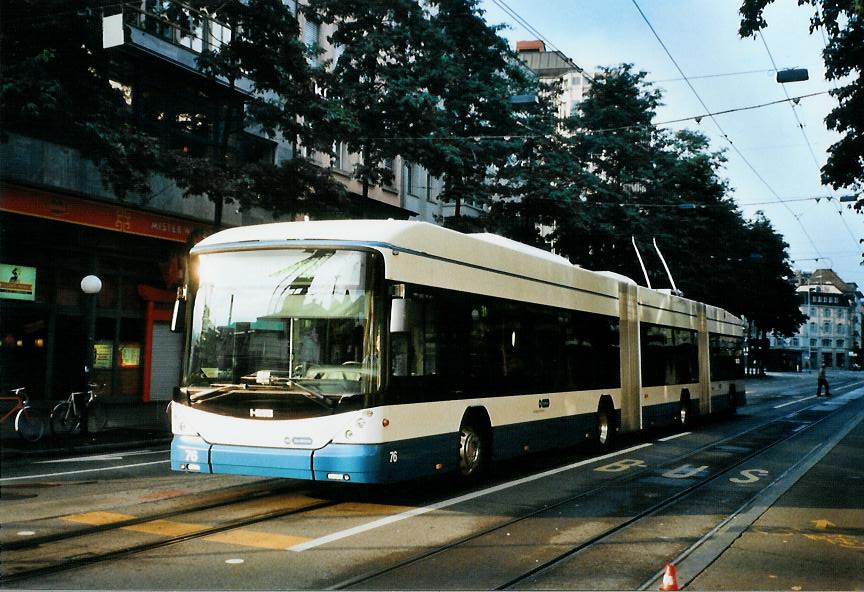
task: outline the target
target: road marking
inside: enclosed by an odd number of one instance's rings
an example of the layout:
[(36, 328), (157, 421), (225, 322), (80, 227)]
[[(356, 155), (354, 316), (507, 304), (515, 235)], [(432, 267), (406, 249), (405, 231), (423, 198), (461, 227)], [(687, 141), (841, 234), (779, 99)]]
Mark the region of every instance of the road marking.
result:
[(662, 477), (673, 479), (685, 479), (703, 474), (710, 466), (704, 465), (699, 467), (695, 467), (689, 464), (685, 464), (673, 469), (662, 473)]
[(114, 453), (86, 456), (39, 461), (37, 461), (33, 464), (50, 464), (57, 463), (80, 462), (94, 462), (112, 460), (121, 460), (128, 456), (133, 456), (155, 454), (166, 454), (171, 451), (166, 450), (158, 451), (136, 451), (120, 453)]
[(227, 544), (275, 550), (283, 550), (288, 547), (300, 544), (310, 540), (306, 537), (302, 537), (269, 533), (257, 531), (239, 530), (221, 533), (206, 537), (205, 540)]
[(661, 442), (665, 442), (691, 434), (692, 432), (686, 431), (688, 432), (684, 432), (676, 434), (663, 438), (658, 439), (657, 441)]
[(793, 401), (782, 404), (775, 406), (774, 405), (774, 409), (777, 409), (792, 405), (807, 400), (817, 398), (815, 397), (817, 396), (813, 395), (811, 396), (794, 400)]
[(135, 516), (103, 511), (96, 511), (92, 512), (68, 515), (61, 518), (67, 521), (86, 524), (95, 526), (99, 526), (116, 523), (136, 518)]
[[(283, 550), (287, 547), (296, 545), (306, 542), (309, 538), (256, 531), (239, 529), (214, 534), (204, 537), (203, 540), (224, 544), (274, 550)], [(180, 537), (196, 533), (211, 528), (213, 525), (188, 523), (165, 520), (153, 520), (147, 522), (121, 527), (120, 530), (136, 532), (166, 537)], [(135, 516), (117, 513), (98, 511), (64, 516), (63, 520), (95, 526), (101, 526), (135, 519)]]
[(813, 523), (816, 528), (821, 529), (825, 529), (829, 527), (835, 527), (836, 525), (830, 521), (825, 519), (821, 519), (817, 520), (812, 520), (811, 523)]
[(106, 467), (53, 473), (32, 475), (16, 477), (0, 478), (0, 482), (4, 482), (24, 480), (28, 480), (70, 475), (116, 470), (152, 465), (170, 463), (170, 459), (165, 460), (123, 465), (110, 467)]
[(392, 524), (400, 521), (481, 497), (583, 466), (632, 452), (639, 449), (649, 447), (653, 443), (647, 443), (594, 458), (582, 461), (498, 485), (426, 506), (413, 509), (377, 520), (288, 547), (288, 551), (301, 552), (329, 543)]

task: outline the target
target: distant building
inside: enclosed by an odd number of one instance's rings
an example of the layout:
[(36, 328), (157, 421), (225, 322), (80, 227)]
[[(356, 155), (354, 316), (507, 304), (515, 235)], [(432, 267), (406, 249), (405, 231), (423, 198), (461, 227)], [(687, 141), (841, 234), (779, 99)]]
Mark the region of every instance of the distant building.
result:
[(516, 47), (517, 55), (538, 77), (542, 82), (560, 82), (562, 86), (558, 99), (558, 117), (565, 118), (571, 116), (585, 96), (591, 84), (591, 76), (584, 71), (560, 51), (547, 51), (544, 42), (540, 40), (518, 41)]
[[(797, 277), (797, 292), (800, 311), (808, 317), (797, 334), (789, 338), (771, 337), (770, 342), (776, 369), (790, 369), (813, 370), (824, 364), (833, 369), (852, 369), (861, 365), (860, 353), (862, 332), (862, 295), (856, 284), (844, 282), (832, 269), (820, 269), (810, 273), (800, 273)], [(782, 359), (795, 364), (796, 368), (776, 368), (777, 361)]]

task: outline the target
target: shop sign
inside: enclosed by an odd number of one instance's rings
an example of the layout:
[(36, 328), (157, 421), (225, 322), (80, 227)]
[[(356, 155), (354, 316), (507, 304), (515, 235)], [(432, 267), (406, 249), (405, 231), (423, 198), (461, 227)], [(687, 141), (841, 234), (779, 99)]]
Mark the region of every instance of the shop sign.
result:
[(109, 341), (102, 341), (96, 343), (94, 346), (94, 368), (99, 369), (112, 369), (113, 353), (113, 343)]
[(8, 212), (83, 225), (122, 233), (138, 235), (184, 243), (205, 234), (205, 228), (197, 224), (162, 215), (103, 202), (78, 198), (13, 186), (3, 186), (0, 192), (0, 211)]
[(133, 368), (141, 366), (141, 346), (137, 343), (125, 343), (120, 345), (120, 354), (119, 359), (121, 368)]
[(0, 298), (7, 299), (33, 301), (35, 300), (36, 273), (36, 268), (18, 265), (4, 264), (0, 263)]

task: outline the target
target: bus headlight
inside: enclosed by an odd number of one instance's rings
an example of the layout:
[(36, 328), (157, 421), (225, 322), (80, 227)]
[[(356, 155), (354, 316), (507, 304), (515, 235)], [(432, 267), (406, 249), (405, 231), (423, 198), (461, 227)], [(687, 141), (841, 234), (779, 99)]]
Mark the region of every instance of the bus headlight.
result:
[(352, 439), (354, 435), (352, 430), (348, 429), (345, 433), (345, 439), (348, 440)]
[(185, 420), (180, 420), (175, 418), (172, 423), (172, 430), (175, 435), (192, 436), (200, 436), (199, 432)]

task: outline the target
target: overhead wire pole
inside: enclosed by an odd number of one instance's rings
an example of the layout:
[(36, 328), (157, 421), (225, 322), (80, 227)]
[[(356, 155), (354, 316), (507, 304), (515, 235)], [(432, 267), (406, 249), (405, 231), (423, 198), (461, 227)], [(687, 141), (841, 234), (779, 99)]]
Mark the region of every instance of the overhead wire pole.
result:
[(707, 106), (671, 53), (636, 0), (631, 0), (639, 13), (679, 73), (721, 134), (735, 152), (772, 195), (784, 206), (797, 222), (816, 253), (821, 256), (817, 246), (801, 221), (773, 188), (756, 169), (732, 141)]
[[(792, 111), (800, 131), (819, 175), (821, 185), (821, 166), (802, 122), (798, 114), (797, 107), (797, 101), (792, 100), (784, 84), (780, 84)], [(771, 62), (774, 71), (779, 74), (779, 70), (762, 31), (760, 29), (759, 36)], [(838, 214), (843, 224), (850, 236), (857, 245), (857, 240), (853, 232), (846, 221), (842, 216), (842, 206), (838, 203)]]

